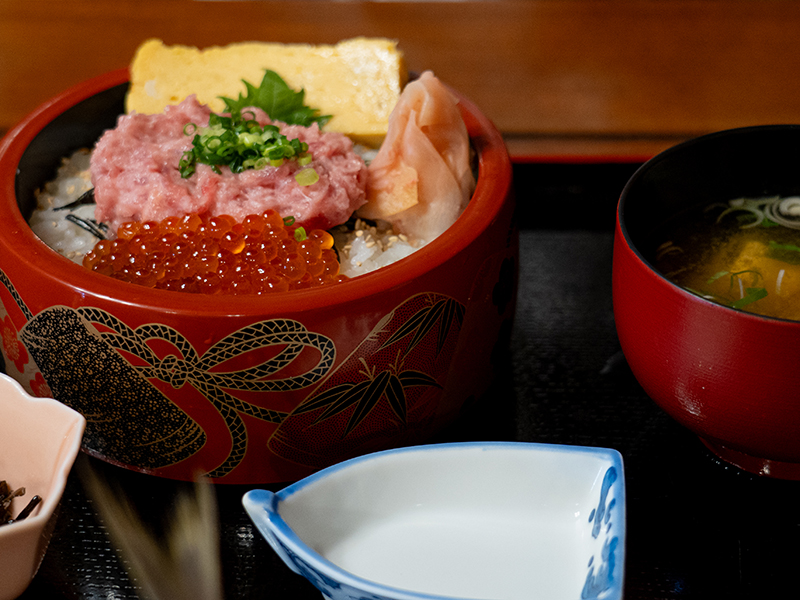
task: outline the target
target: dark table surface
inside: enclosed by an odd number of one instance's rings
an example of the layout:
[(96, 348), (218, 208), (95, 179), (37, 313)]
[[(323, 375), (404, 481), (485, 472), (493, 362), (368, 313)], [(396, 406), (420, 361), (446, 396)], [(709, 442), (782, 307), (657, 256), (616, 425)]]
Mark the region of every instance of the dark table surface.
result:
[[(677, 425), (649, 400), (628, 368), (617, 339), (612, 308), (611, 281), (614, 211), (618, 194), (637, 164), (518, 164), (515, 170), (521, 229), (520, 289), (517, 314), (504, 375), (498, 379), (491, 393), (433, 441), (506, 440), (609, 447), (623, 453), (627, 491), (627, 537), (624, 596), (629, 599), (716, 598), (799, 596), (796, 571), (800, 558), (800, 483), (758, 478), (721, 463), (691, 434)], [(128, 577), (74, 470), (66, 489), (52, 541), (40, 571), (23, 599), (136, 599), (139, 586)], [(226, 598), (320, 599), (319, 592), (282, 563), (255, 530), (240, 505), (245, 486), (216, 486), (221, 530), (221, 550)], [(143, 514), (155, 514), (170, 503), (180, 484), (109, 467), (82, 455), (78, 462), (89, 462), (127, 492)]]

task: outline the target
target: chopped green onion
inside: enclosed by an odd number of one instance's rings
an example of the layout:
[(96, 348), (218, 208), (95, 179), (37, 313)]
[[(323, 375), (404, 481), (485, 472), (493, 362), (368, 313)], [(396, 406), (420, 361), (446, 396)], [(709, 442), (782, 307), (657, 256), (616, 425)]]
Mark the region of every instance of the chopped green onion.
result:
[(315, 169), (311, 168), (306, 168), (295, 173), (295, 179), (299, 186), (306, 186), (311, 185), (319, 181), (319, 175)]
[(778, 227), (781, 225), (780, 224), (766, 217), (763, 217), (765, 218), (761, 221), (760, 226), (765, 228), (770, 227)]
[(769, 243), (767, 255), (771, 258), (790, 264), (796, 265), (800, 264), (800, 247), (792, 244), (783, 244), (770, 240)]
[(740, 299), (731, 304), (731, 308), (741, 308), (767, 296), (769, 292), (764, 288), (746, 288), (746, 295)]
[(781, 244), (777, 242), (771, 240), (769, 243), (769, 249), (785, 250), (800, 253), (800, 247), (796, 245), (790, 244)]
[(248, 147), (252, 147), (258, 143), (263, 141), (262, 136), (256, 133), (246, 132), (238, 134), (238, 142)]
[(296, 241), (301, 242), (307, 239), (307, 235), (305, 230), (303, 227), (299, 227), (294, 231), (294, 236)]
[(289, 139), (280, 133), (278, 127), (271, 125), (260, 126), (255, 120), (247, 120), (240, 114), (234, 114), (229, 117), (211, 113), (208, 127), (198, 128), (192, 123), (186, 125), (183, 131), (189, 135), (193, 134), (192, 149), (185, 152), (179, 162), (179, 170), (183, 178), (188, 178), (195, 172), (197, 163), (208, 164), (217, 174), (221, 165), (228, 166), (234, 174), (249, 169), (260, 169), (270, 165), (276, 167), (282, 165), (285, 160), (297, 160), (297, 156), (308, 156), (308, 145), (298, 139)]
[[(258, 107), (268, 114), (272, 120), (309, 127), (315, 122), (322, 126), (330, 119), (330, 115), (320, 115), (318, 110), (304, 105), (304, 90), (295, 93), (276, 72), (266, 70), (259, 88), (243, 80), (247, 93), (235, 99), (221, 97), (230, 116), (211, 113), (208, 126), (201, 129), (191, 122), (184, 127), (185, 135), (194, 135), (192, 149), (185, 152), (179, 162), (179, 170), (183, 178), (188, 178), (195, 172), (197, 163), (209, 164), (216, 173), (220, 173), (219, 166), (226, 165), (235, 173), (248, 169), (261, 169), (268, 165), (281, 166), (284, 160), (297, 160), (303, 168), (311, 162), (307, 144), (297, 139), (288, 140), (275, 125), (260, 126), (255, 119), (255, 113), (250, 107)], [(308, 185), (315, 180), (301, 185)]]
[(711, 277), (711, 278), (707, 280), (706, 284), (710, 284), (724, 276), (729, 274), (729, 271), (721, 271), (716, 273)]

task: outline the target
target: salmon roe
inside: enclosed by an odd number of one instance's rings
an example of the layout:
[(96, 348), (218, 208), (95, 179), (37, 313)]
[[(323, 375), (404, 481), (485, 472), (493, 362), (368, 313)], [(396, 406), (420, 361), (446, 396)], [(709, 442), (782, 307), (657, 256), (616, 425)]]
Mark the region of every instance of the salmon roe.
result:
[(204, 294), (260, 294), (309, 288), (342, 281), (347, 278), (339, 273), (339, 262), (333, 247), (333, 237), (325, 230), (313, 230), (305, 236), (297, 235), (297, 227), (286, 225), (282, 217), (273, 209), (262, 214), (248, 216), (240, 223), (230, 216), (189, 215), (182, 217), (171, 217), (158, 222), (131, 222), (121, 225), (114, 240), (101, 240), (84, 257), (83, 264), (86, 268), (117, 279), (153, 288)]

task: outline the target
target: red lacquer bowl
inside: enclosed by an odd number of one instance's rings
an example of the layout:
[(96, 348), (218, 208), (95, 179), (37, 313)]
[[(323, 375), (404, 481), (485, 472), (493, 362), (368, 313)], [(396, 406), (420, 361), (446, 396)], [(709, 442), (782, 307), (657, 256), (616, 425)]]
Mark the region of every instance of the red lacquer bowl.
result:
[(693, 207), (733, 198), (800, 194), (800, 126), (778, 125), (729, 130), (707, 135), (673, 147), (642, 165), (625, 187), (618, 206), (613, 268), (614, 315), (623, 352), (633, 372), (648, 395), (672, 417), (698, 435), (711, 450), (724, 460), (750, 472), (785, 479), (800, 479), (800, 322), (758, 316), (716, 304), (673, 285), (654, 269), (651, 258), (659, 241), (652, 230), (669, 217)]
[(514, 224), (510, 161), (499, 131), (466, 99), (460, 98), (463, 115), (479, 159), (479, 177), (474, 196), (464, 214), (446, 233), (415, 254), (388, 267), (330, 288), (289, 292), (267, 297), (203, 296), (147, 289), (91, 273), (44, 246), (27, 225), (36, 189), (53, 176), (61, 158), (79, 147), (89, 147), (122, 111), (128, 73), (123, 69), (80, 84), (40, 107), (7, 135), (0, 146), (0, 314), (5, 370), (34, 395), (51, 395), (84, 414), (87, 420), (83, 450), (116, 465), (168, 478), (190, 480), (201, 474), (218, 483), (266, 483), (291, 481), (356, 454), (421, 442), (455, 418), (466, 401), (486, 391), (494, 375), (492, 348), (507, 341), (515, 303), (518, 242)]

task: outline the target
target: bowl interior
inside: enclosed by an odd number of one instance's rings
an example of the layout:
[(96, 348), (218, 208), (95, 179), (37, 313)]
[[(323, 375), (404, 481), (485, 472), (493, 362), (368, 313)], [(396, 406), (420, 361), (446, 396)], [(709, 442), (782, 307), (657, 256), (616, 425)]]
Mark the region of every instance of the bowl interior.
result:
[(526, 598), (532, 595), (551, 598), (576, 598), (588, 584), (587, 567), (597, 552), (597, 566), (601, 565), (600, 552), (608, 537), (591, 532), (603, 514), (619, 540), (624, 517), (621, 464), (611, 451), (518, 444), (455, 444), (388, 452), (348, 462), (285, 490), (278, 512), (301, 541), (332, 563), (353, 575), (395, 588), (463, 598)]
[(724, 202), (741, 197), (755, 197), (773, 195), (794, 195), (800, 193), (800, 180), (797, 176), (797, 166), (800, 162), (800, 125), (770, 125), (729, 130), (703, 136), (677, 145), (647, 162), (635, 173), (622, 192), (618, 210), (620, 225), (628, 243), (652, 267), (652, 255), (662, 240), (652, 234), (666, 221), (686, 211), (715, 202)]
[(57, 116), (34, 137), (21, 156), (15, 181), (16, 197), (23, 215), (27, 220), (35, 207), (35, 192), (47, 181), (53, 178), (63, 158), (80, 148), (93, 146), (104, 131), (115, 126), (118, 115), (124, 112), (124, 100), (128, 87), (128, 83), (115, 85), (104, 91), (92, 95), (66, 110)]
[[(114, 126), (119, 115), (124, 113), (124, 99), (128, 88), (127, 71), (114, 71), (79, 85), (40, 107), (8, 135), (4, 148), (0, 146), (3, 162), (0, 166), (0, 186), (5, 190), (13, 189), (23, 221), (29, 217), (35, 205), (35, 191), (54, 176), (63, 158), (76, 149), (93, 146), (104, 130)], [(271, 299), (271, 306), (277, 311), (289, 312), (301, 302), (304, 307), (322, 308), (361, 299), (412, 282), (472, 246), (493, 224), (511, 197), (511, 166), (501, 135), (467, 98), (459, 98), (464, 118), (473, 144), (479, 156), (479, 176), (475, 192), (466, 211), (447, 231), (409, 257), (376, 271), (358, 277), (341, 285), (336, 296), (314, 290), (288, 292)], [(31, 231), (21, 231), (8, 249), (44, 278), (56, 277), (74, 288), (113, 297), (126, 296), (129, 304), (175, 308), (174, 295), (168, 292), (139, 288), (89, 272), (52, 252), (41, 252), (41, 243)], [(244, 296), (224, 297), (203, 297), (191, 305), (180, 308), (188, 313), (197, 310), (229, 315), (234, 305), (240, 313), (262, 313), (264, 308), (260, 300)], [(22, 221), (13, 209), (3, 203), (0, 207), (0, 218), (21, 226)], [(13, 163), (16, 156), (20, 158), (16, 168)]]

